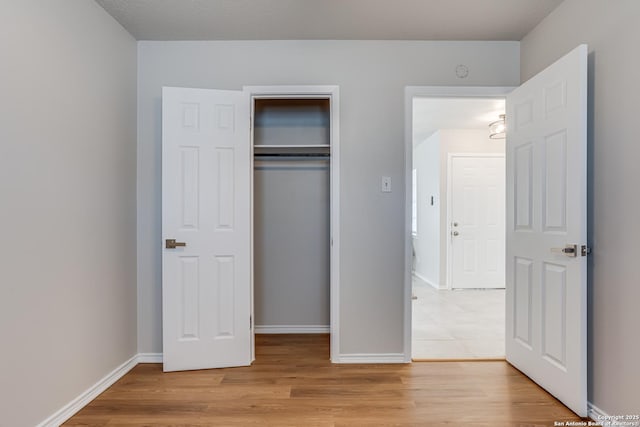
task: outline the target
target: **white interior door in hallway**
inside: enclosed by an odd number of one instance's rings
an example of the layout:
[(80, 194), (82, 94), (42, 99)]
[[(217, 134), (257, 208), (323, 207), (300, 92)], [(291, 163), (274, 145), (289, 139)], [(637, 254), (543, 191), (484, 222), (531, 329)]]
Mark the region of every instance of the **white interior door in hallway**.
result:
[(450, 212), (448, 225), (450, 229), (450, 287), (456, 289), (483, 288), (504, 288), (505, 284), (504, 262), (505, 254), (505, 163), (503, 155), (471, 155), (451, 155), (450, 160), (451, 169), (450, 186)]

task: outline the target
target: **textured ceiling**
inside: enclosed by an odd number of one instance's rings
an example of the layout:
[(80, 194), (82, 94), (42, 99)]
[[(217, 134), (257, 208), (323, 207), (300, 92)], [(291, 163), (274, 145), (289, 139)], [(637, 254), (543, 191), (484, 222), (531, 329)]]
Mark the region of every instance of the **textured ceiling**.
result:
[(95, 0), (138, 40), (283, 40), (287, 39), (376, 40), (504, 40), (519, 41), (563, 0)]
[(498, 120), (500, 114), (504, 114), (505, 108), (505, 99), (477, 98), (413, 98), (413, 141), (415, 145), (432, 135), (437, 129), (484, 129), (489, 136), (489, 123)]

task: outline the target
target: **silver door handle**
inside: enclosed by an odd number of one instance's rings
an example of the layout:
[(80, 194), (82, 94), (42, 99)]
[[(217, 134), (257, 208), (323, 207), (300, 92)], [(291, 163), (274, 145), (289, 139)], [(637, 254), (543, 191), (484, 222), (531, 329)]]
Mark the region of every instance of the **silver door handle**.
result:
[(577, 255), (577, 245), (572, 245), (568, 244), (563, 248), (551, 248), (551, 252), (555, 254), (561, 254), (565, 255), (569, 257), (576, 257)]
[(454, 236), (458, 236), (459, 234), (459, 232), (457, 231), (453, 231), (452, 234)]

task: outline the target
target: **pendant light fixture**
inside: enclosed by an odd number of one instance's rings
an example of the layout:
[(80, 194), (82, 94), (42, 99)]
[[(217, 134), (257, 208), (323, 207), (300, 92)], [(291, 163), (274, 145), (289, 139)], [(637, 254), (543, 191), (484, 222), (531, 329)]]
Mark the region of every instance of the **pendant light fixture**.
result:
[(505, 114), (499, 114), (499, 120), (493, 122), (489, 124), (489, 133), (490, 131), (489, 139), (505, 139), (506, 133)]

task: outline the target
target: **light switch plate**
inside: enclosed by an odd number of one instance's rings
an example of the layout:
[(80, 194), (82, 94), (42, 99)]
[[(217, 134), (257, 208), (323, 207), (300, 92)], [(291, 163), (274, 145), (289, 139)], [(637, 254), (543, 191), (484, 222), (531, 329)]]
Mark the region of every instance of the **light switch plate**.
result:
[(391, 192), (391, 177), (387, 176), (382, 176), (381, 187), (381, 191), (384, 192)]

